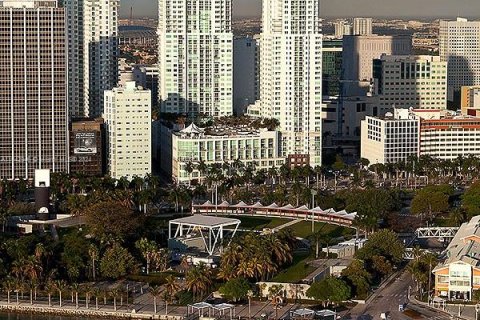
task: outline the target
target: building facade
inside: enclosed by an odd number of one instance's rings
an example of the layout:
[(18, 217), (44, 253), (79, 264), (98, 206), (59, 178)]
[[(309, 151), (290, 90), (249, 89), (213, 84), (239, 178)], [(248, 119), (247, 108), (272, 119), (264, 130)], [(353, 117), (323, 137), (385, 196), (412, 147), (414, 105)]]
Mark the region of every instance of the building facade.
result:
[(432, 270), (435, 277), (435, 296), (445, 298), (449, 300), (472, 300), (474, 292), (480, 290), (480, 216), (475, 216), (468, 222), (462, 224), (445, 251), (445, 259)]
[(142, 87), (151, 91), (151, 101), (152, 105), (156, 110), (158, 107), (158, 98), (159, 78), (158, 65), (153, 65), (149, 66), (145, 65), (136, 65), (132, 70), (137, 86), (142, 86)]
[(461, 86), (461, 111), (463, 115), (467, 115), (476, 117), (480, 117), (480, 86)]
[(447, 103), (447, 63), (440, 61), (440, 57), (430, 56), (392, 56), (382, 55), (380, 59), (375, 59), (373, 64), (376, 92), (379, 97), (379, 105), (381, 115), (394, 107), (401, 108), (428, 109), (446, 109)]
[(480, 118), (468, 117), (459, 116), (461, 117), (445, 117), (438, 119), (422, 119), (420, 129), (420, 155), (428, 155), (433, 157), (446, 160), (452, 160), (461, 156), (466, 157), (470, 155), (480, 156), (480, 144), (477, 142), (480, 141)]
[(324, 40), (322, 46), (322, 95), (327, 96), (338, 96), (340, 93), (340, 82), (342, 70), (342, 40)]
[(158, 27), (159, 43), (159, 73), (160, 77), (159, 92), (161, 111), (168, 113), (185, 113), (192, 117), (199, 113), (217, 117), (231, 115), (233, 111), (233, 35), (231, 28), (232, 12), (232, 0), (188, 0), (184, 1), (170, 0), (159, 0), (159, 23)]
[(418, 155), (419, 147), (419, 134), (420, 118), (407, 109), (395, 109), (393, 114), (388, 112), (384, 117), (372, 117), (368, 116), (362, 121), (361, 128), (361, 157), (369, 160), (370, 164), (375, 164), (396, 163), (402, 161), (406, 161), (409, 157)]
[(70, 128), (70, 173), (88, 176), (95, 176), (100, 177), (104, 175), (106, 171), (105, 164), (105, 133), (104, 122), (102, 118), (95, 119), (76, 119), (71, 121)]
[(480, 156), (480, 146), (478, 142), (480, 138), (480, 118), (468, 116), (457, 116), (444, 110), (435, 110), (419, 109), (415, 110), (399, 109), (394, 109), (395, 114), (388, 113), (383, 117), (368, 117), (362, 122), (361, 137), (361, 157), (368, 159), (372, 163), (393, 163), (405, 160), (410, 156), (430, 156), (434, 158), (445, 160), (453, 160), (460, 156), (465, 157), (471, 155)]
[(260, 58), (260, 99), (252, 111), (261, 117), (279, 119), (282, 135), (282, 149), (286, 156), (293, 154), (299, 154), (308, 155), (312, 166), (320, 165), (322, 153), (321, 139), (322, 79), (322, 45), (321, 22), (317, 0), (264, 0), (262, 14), (262, 27)]
[(65, 19), (64, 8), (57, 8), (57, 2), (53, 0), (26, 0), (24, 1), (4, 1), (0, 3), (0, 89), (0, 179), (33, 179), (35, 169), (50, 169), (54, 172), (68, 172), (68, 145), (67, 74)]
[(453, 101), (455, 97), (455, 92), (459, 92), (462, 86), (469, 86), (480, 85), (480, 21), (469, 21), (466, 19), (458, 18), (454, 21), (440, 21), (439, 38), (439, 52), (441, 60), (448, 63), (448, 99)]
[(372, 22), (372, 18), (354, 18), (353, 21), (353, 35), (369, 36), (373, 34)]
[(243, 115), (246, 111), (247, 106), (255, 103), (255, 101), (259, 99), (259, 59), (260, 49), (259, 44), (255, 39), (248, 37), (234, 39), (234, 46), (233, 99), (233, 106), (235, 115)]
[(346, 36), (343, 40), (343, 80), (370, 81), (373, 77), (373, 60), (380, 58), (382, 54), (391, 55), (410, 55), (412, 50), (412, 41), (410, 36), (389, 36), (372, 35), (368, 36)]
[[(244, 166), (255, 165), (256, 170), (275, 167), (279, 168), (286, 160), (281, 154), (281, 134), (277, 131), (269, 131), (265, 129), (256, 129), (248, 127), (200, 128), (192, 124), (181, 130), (175, 130), (165, 126), (161, 126), (161, 135), (166, 142), (161, 144), (161, 169), (177, 183), (185, 184), (203, 179), (205, 174), (199, 170), (198, 165), (202, 161), (205, 165), (242, 162)], [(188, 163), (196, 165), (190, 173), (186, 167)]]
[(151, 118), (151, 95), (150, 90), (144, 90), (135, 86), (135, 82), (128, 82), (124, 88), (116, 88), (105, 92), (105, 117), (108, 153), (107, 160), (109, 174), (116, 179), (124, 177), (130, 180), (135, 176), (144, 177), (152, 172), (151, 149), (152, 151), (151, 140), (152, 123)]
[(118, 59), (119, 55), (118, 42), (118, 20), (119, 0), (100, 1), (96, 0), (63, 0), (67, 13), (68, 47), (68, 103), (71, 117), (98, 117), (102, 116), (104, 104), (103, 99), (105, 90), (109, 90), (117, 86), (118, 78)]

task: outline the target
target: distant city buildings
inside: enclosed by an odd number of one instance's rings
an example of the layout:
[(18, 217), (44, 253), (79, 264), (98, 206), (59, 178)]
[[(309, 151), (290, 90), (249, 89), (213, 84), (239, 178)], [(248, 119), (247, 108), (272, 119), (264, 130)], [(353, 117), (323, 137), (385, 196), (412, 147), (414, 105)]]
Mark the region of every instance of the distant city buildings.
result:
[(66, 16), (68, 35), (68, 103), (71, 117), (98, 117), (102, 116), (104, 104), (103, 99), (105, 90), (109, 90), (116, 86), (118, 81), (118, 58), (119, 54), (118, 43), (118, 20), (119, 0), (102, 1), (92, 0), (64, 0), (67, 17)]
[(430, 109), (446, 109), (447, 103), (447, 63), (440, 61), (440, 58), (435, 56), (394, 56), (382, 55), (380, 59), (375, 59), (373, 64), (376, 93), (379, 98), (380, 115), (394, 107), (399, 108)]
[(255, 101), (259, 99), (259, 71), (260, 49), (259, 44), (256, 39), (246, 37), (234, 39), (234, 51), (233, 86), (233, 106), (235, 115), (243, 115), (246, 111), (247, 106), (255, 103)]
[(346, 35), (352, 35), (352, 26), (346, 21), (342, 20), (334, 23), (334, 37), (337, 39), (341, 39)]
[(480, 118), (453, 115), (447, 111), (419, 109), (415, 110), (401, 109), (395, 109), (393, 114), (388, 112), (384, 117), (368, 117), (362, 122), (361, 157), (367, 159), (372, 163), (396, 163), (400, 161), (405, 161), (412, 155), (418, 156), (427, 155), (439, 159), (452, 160), (462, 156), (475, 155), (480, 157), (480, 146), (478, 142), (480, 138)]
[[(256, 105), (249, 108), (248, 113), (254, 115), (267, 118), (276, 118), (280, 123), (280, 129), (282, 133), (282, 150), (286, 156), (291, 154), (308, 155), (310, 166), (321, 165), (322, 145), (321, 120), (322, 96), (322, 45), (321, 22), (317, 0), (265, 0), (263, 4), (262, 19), (263, 26), (261, 38), (260, 63), (260, 99)], [(285, 15), (286, 10), (289, 14)]]
[(65, 16), (64, 8), (57, 8), (57, 2), (53, 0), (27, 0), (23, 1), (2, 1), (0, 8), (0, 44), (0, 132), (0, 179), (34, 179), (35, 169), (50, 169), (54, 172), (68, 172), (68, 151), (67, 71)]
[(441, 60), (448, 63), (448, 99), (451, 101), (459, 101), (460, 90), (462, 86), (471, 86), (480, 85), (480, 21), (469, 21), (463, 18), (458, 18), (454, 21), (440, 21), (439, 38), (439, 51)]
[[(232, 164), (236, 161), (241, 161), (244, 166), (254, 166), (256, 170), (267, 169), (274, 167), (278, 168), (286, 162), (281, 151), (281, 135), (279, 131), (262, 128), (255, 128), (250, 125), (224, 126), (220, 125), (203, 128), (199, 128), (194, 123), (182, 129), (169, 127), (163, 124), (161, 128), (161, 134), (166, 142), (161, 144), (160, 154), (162, 171), (172, 178), (175, 183), (188, 184), (192, 181), (198, 181), (205, 178), (206, 173), (198, 166), (202, 161), (204, 165), (221, 164), (228, 163)], [(189, 170), (188, 166), (193, 166)]]
[(351, 34), (355, 35), (368, 36), (373, 34), (372, 22), (372, 18), (354, 18), (353, 21), (353, 33)]
[(167, 113), (185, 113), (192, 117), (198, 114), (203, 114), (215, 117), (231, 115), (233, 111), (233, 34), (231, 29), (232, 11), (232, 1), (218, 0), (188, 0), (184, 1), (170, 0), (159, 0), (159, 23), (158, 27), (159, 43), (159, 98), (161, 102), (161, 111)]
[(107, 140), (108, 155), (107, 160), (109, 173), (113, 178), (118, 179), (125, 177), (130, 180), (135, 176), (144, 177), (152, 172), (152, 158), (151, 129), (152, 125), (151, 114), (151, 95), (150, 91), (135, 87), (135, 82), (128, 82), (125, 87), (113, 89), (105, 92), (105, 117)]

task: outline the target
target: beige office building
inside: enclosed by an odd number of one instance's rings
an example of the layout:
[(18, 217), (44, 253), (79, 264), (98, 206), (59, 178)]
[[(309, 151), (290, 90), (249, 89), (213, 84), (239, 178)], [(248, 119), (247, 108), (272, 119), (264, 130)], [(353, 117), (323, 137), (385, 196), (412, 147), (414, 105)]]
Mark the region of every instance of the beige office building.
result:
[(108, 170), (112, 178), (119, 179), (124, 176), (131, 181), (134, 176), (144, 177), (148, 174), (151, 174), (152, 167), (151, 154), (151, 141), (152, 137), (151, 132), (152, 123), (151, 118), (151, 92), (135, 86), (135, 81), (127, 82), (125, 86), (106, 91), (104, 96), (105, 106), (105, 118), (107, 137), (107, 158)]
[(65, 17), (64, 8), (58, 8), (56, 0), (0, 1), (0, 179), (33, 178), (36, 169), (50, 169), (54, 172), (68, 172), (68, 139), (66, 89), (67, 91), (66, 70), (67, 57), (66, 51)]

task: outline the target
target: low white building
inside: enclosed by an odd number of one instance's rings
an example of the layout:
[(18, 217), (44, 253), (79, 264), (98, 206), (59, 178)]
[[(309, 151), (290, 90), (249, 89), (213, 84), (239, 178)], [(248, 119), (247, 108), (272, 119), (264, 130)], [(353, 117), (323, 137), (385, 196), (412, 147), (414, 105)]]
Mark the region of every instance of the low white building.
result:
[[(205, 165), (229, 163), (239, 160), (246, 166), (253, 164), (257, 170), (274, 167), (278, 168), (285, 162), (285, 158), (281, 156), (281, 135), (279, 131), (271, 131), (265, 128), (256, 129), (248, 126), (227, 127), (223, 126), (200, 128), (193, 123), (187, 127), (180, 130), (163, 125), (160, 132), (161, 142), (160, 152), (161, 162), (161, 168), (167, 175), (171, 175), (174, 182), (188, 184), (193, 180), (203, 179), (203, 174), (197, 166), (202, 161)], [(195, 167), (192, 172), (188, 172), (186, 164), (191, 164)]]
[(407, 160), (409, 156), (418, 155), (419, 147), (419, 136), (420, 118), (410, 110), (406, 109), (395, 109), (393, 114), (388, 112), (384, 117), (374, 117), (368, 116), (362, 121), (361, 128), (361, 157), (369, 160), (370, 164), (383, 163), (395, 163), (403, 160)]
[(380, 163), (396, 163), (403, 160), (407, 160), (409, 156), (418, 156), (427, 155), (437, 159), (450, 160), (455, 159), (461, 156), (465, 157), (471, 155), (480, 156), (480, 118), (468, 116), (458, 116), (450, 112), (439, 110), (417, 110), (395, 109), (394, 114), (389, 113), (384, 117), (367, 117), (362, 123), (361, 150), (361, 157), (369, 160), (371, 164)]
[(105, 91), (105, 120), (107, 136), (108, 171), (112, 177), (118, 179), (122, 177), (126, 177), (130, 180), (135, 176), (143, 177), (151, 172), (151, 127), (152, 123), (151, 118), (151, 92), (140, 87), (136, 87), (134, 81), (126, 83), (125, 87), (114, 88), (113, 90)]

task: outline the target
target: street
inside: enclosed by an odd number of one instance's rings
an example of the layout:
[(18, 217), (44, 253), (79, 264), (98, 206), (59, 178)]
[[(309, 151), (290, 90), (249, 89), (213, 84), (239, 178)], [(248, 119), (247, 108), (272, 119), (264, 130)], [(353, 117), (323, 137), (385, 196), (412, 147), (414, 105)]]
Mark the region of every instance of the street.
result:
[[(410, 275), (406, 272), (402, 272), (398, 278), (394, 279), (385, 287), (377, 291), (372, 299), (366, 304), (360, 304), (356, 306), (342, 318), (352, 320), (369, 320), (380, 319), (381, 313), (387, 313), (391, 319), (406, 320), (416, 318), (443, 320), (451, 319), (449, 316), (441, 312), (437, 312), (419, 305), (414, 305), (408, 302), (408, 296), (409, 286), (414, 289), (414, 283)], [(406, 303), (405, 313), (399, 311), (399, 305)]]

